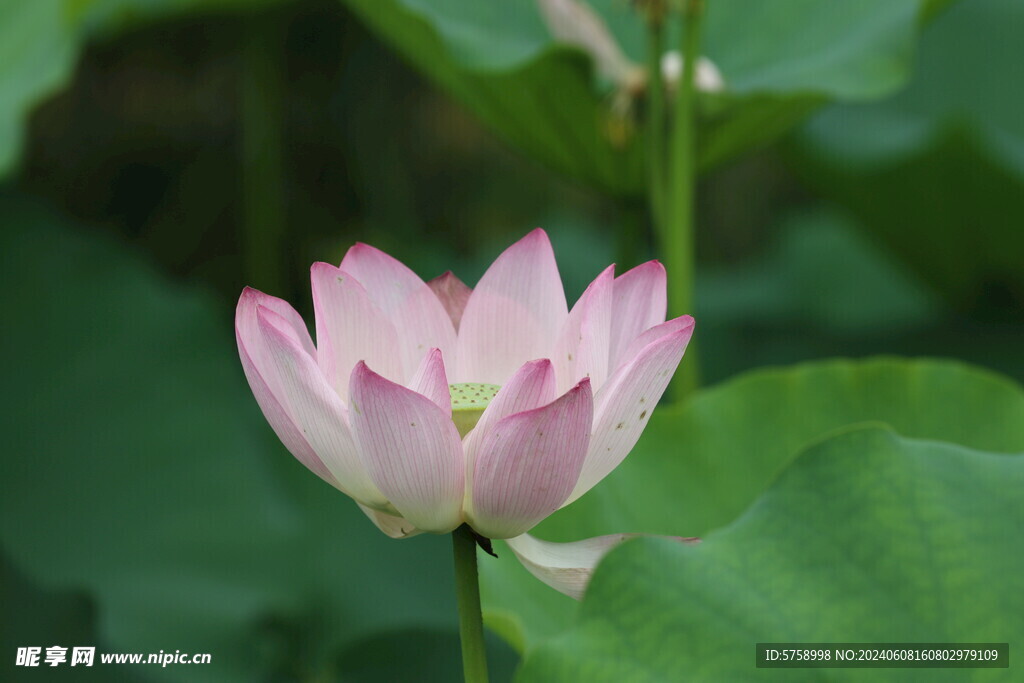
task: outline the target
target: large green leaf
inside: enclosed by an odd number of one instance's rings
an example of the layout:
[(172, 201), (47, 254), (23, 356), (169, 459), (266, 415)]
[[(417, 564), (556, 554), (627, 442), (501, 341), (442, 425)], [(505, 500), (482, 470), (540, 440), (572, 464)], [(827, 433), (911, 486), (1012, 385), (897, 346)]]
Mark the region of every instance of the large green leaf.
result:
[(1016, 0), (974, 0), (956, 4), (929, 26), (922, 36), (919, 62), (909, 86), (897, 95), (875, 104), (832, 106), (813, 119), (799, 137), (802, 166), (809, 183), (851, 208), (880, 241), (892, 248), (935, 287), (966, 307), (986, 288), (1009, 287), (1018, 302), (1024, 301), (1024, 129), (1024, 92), (1018, 87), (1021, 31), (1024, 20), (1024, 5)]
[(62, 17), (62, 3), (56, 0), (41, 0), (31, 3), (5, 2), (0, 5), (0, 173), (7, 171), (15, 162), (21, 150), (23, 126), (31, 108), (68, 78), (72, 68), (77, 47), (74, 33)]
[[(231, 329), (231, 309), (198, 292), (169, 283), (124, 248), (73, 229), (29, 203), (0, 197), (5, 223), (0, 239), (6, 285), (0, 295), (5, 322), (0, 351), (7, 361), (0, 425), (6, 440), (0, 467), (0, 546), (15, 568), (42, 591), (75, 591), (95, 604), (96, 632), (116, 652), (211, 652), (213, 665), (187, 669), (148, 667), (139, 675), (175, 680), (252, 680), (273, 670), (304, 678), (329, 669), (336, 652), (352, 639), (397, 628), (452, 629), (455, 624), (449, 540), (430, 535), (397, 542), (380, 533), (349, 500), (308, 472), (279, 445), (258, 410), (241, 373)], [(437, 653), (458, 660), (458, 650)]]
[[(840, 669), (759, 671), (753, 667), (756, 642), (1010, 642), (1011, 653), (1024, 645), (1024, 548), (1019, 541), (1024, 522), (1024, 460), (937, 442), (905, 439), (881, 428), (851, 430), (810, 447), (738, 521), (693, 547), (652, 539), (631, 542), (613, 552), (596, 572), (573, 630), (528, 655), (519, 679), (533, 681), (900, 680), (965, 680), (966, 670), (939, 671), (925, 669), (875, 670), (869, 673)], [(1011, 680), (1011, 669), (973, 671), (969, 680)]]
[[(640, 193), (643, 188), (643, 133), (623, 137), (609, 132), (611, 85), (595, 75), (585, 54), (555, 42), (534, 1), (520, 0), (498, 4), (459, 0), (344, 0), (415, 65), (469, 106), (478, 116), (516, 146), (561, 171), (617, 193)], [(854, 3), (838, 3), (819, 0), (781, 0), (753, 5), (745, 0), (719, 0), (707, 4), (706, 53), (720, 67), (728, 87), (724, 93), (704, 98), (702, 129), (699, 138), (701, 165), (718, 163), (789, 128), (819, 104), (830, 99), (853, 100), (876, 97), (899, 87), (907, 78), (918, 23), (936, 4), (919, 0), (870, 0)], [(629, 4), (612, 0), (594, 0), (590, 3), (605, 21), (627, 56), (636, 63), (644, 63), (644, 30), (642, 20)]]
[[(905, 436), (946, 441), (988, 451), (1013, 452), (1024, 450), (1024, 392), (1018, 386), (991, 373), (949, 361), (880, 359), (861, 362), (831, 361), (774, 370), (757, 371), (701, 392), (683, 405), (658, 407), (633, 453), (611, 475), (575, 503), (544, 521), (536, 533), (547, 540), (570, 541), (609, 533), (640, 532), (699, 537), (736, 519), (809, 442), (848, 424), (869, 421), (883, 421)], [(527, 647), (565, 627), (574, 609), (573, 601), (541, 585), (516, 564), (507, 548), (500, 561), (483, 557), (485, 607), (492, 625), (516, 646)]]

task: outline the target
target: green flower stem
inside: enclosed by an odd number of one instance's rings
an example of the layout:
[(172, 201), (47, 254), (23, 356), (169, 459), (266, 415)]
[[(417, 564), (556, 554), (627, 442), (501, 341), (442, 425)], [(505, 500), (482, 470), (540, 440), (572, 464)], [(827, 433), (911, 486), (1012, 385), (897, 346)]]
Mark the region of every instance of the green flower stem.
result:
[(277, 17), (257, 13), (246, 21), (243, 33), (241, 87), (241, 169), (244, 253), (246, 282), (266, 291), (283, 294), (285, 283), (281, 258), (286, 221), (285, 210), (282, 131), (284, 114), (283, 36)]
[(475, 536), (469, 526), (462, 525), (452, 533), (455, 571), (455, 578), (464, 674), (465, 683), (486, 683), (488, 679), (486, 653), (484, 643), (477, 563), (477, 545)]
[[(703, 14), (703, 0), (685, 0), (681, 49), (684, 59), (683, 73), (677, 87), (669, 163), (669, 181), (666, 196), (665, 224), (661, 232), (661, 250), (668, 274), (668, 294), (670, 318), (693, 312), (693, 288), (695, 271), (694, 228), (696, 170), (695, 165), (695, 105), (696, 101), (695, 72), (700, 53), (700, 37)], [(673, 399), (679, 400), (693, 391), (699, 384), (697, 356), (692, 342), (686, 356), (669, 389)]]
[(663, 38), (663, 18), (658, 14), (652, 13), (648, 18), (648, 51), (647, 74), (648, 93), (647, 108), (647, 124), (649, 143), (649, 171), (648, 178), (651, 215), (656, 234), (660, 233), (663, 224), (665, 203), (665, 107), (664, 82), (661, 72), (661, 59), (664, 51)]

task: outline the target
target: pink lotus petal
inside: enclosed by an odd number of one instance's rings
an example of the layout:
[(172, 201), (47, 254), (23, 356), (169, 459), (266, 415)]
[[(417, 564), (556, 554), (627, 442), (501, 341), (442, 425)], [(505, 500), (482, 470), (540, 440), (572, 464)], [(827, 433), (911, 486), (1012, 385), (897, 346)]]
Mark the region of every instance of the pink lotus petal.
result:
[(281, 316), (293, 331), (294, 335), (300, 342), (301, 347), (312, 357), (316, 358), (316, 350), (304, 321), (298, 312), (286, 301), (263, 293), (251, 287), (244, 287), (236, 309), (236, 331), (248, 339), (253, 339), (257, 328), (257, 323), (255, 315), (256, 306), (261, 306), (270, 310)]
[(461, 511), (464, 481), (463, 459), (459, 435), (450, 417), (430, 399), (382, 377), (360, 362), (353, 370), (350, 386), (351, 423), (362, 457), (372, 479), (401, 515), (420, 530), (441, 533), (451, 531), (462, 523)]
[(480, 417), (475, 428), (465, 437), (464, 448), (466, 463), (466, 482), (467, 504), (471, 506), (472, 483), (477, 453), (485, 435), (489, 432), (491, 427), (507, 416), (541, 407), (550, 404), (557, 396), (555, 375), (552, 363), (546, 359), (527, 362), (518, 369), (500, 390)]
[(547, 358), (528, 362), (519, 368), (498, 392), (481, 416), (473, 432), (482, 434), (488, 431), (491, 426), (508, 416), (548, 405), (558, 396), (556, 389), (556, 380), (553, 364)]
[(608, 375), (609, 342), (612, 319), (614, 264), (605, 269), (587, 288), (569, 314), (557, 341), (553, 358), (555, 364), (559, 392), (563, 392), (584, 377), (590, 377), (593, 389), (597, 393)]
[(269, 309), (258, 305), (256, 309), (257, 327), (269, 359), (268, 374), (276, 377), (276, 381), (270, 384), (274, 389), (277, 401), (290, 416), (322, 463), (330, 473), (340, 489), (358, 501), (373, 506), (386, 506), (387, 501), (370, 479), (362, 464), (346, 420), (344, 405), (322, 375), (313, 358), (302, 348), (301, 341), (286, 319)]
[(341, 264), (341, 270), (349, 273), (361, 283), (372, 301), (394, 326), (397, 332), (398, 345), (406, 378), (417, 368), (428, 349), (439, 348), (445, 358), (454, 358), (456, 346), (456, 332), (449, 315), (433, 291), (413, 271), (397, 260), (376, 248), (360, 243), (349, 249)]
[(472, 292), (464, 310), (458, 337), (458, 382), (477, 382), (501, 385), (525, 362), (539, 358), (550, 358), (558, 334), (568, 314), (563, 288), (549, 240), (544, 230), (536, 229), (502, 253), (490, 267)]
[(343, 401), (347, 401), (349, 377), (356, 363), (363, 360), (384, 377), (397, 381), (405, 381), (406, 377), (398, 352), (397, 334), (395, 328), (383, 313), (373, 304), (364, 287), (355, 277), (329, 264), (316, 262), (311, 268), (311, 276), (318, 348), (318, 360), (320, 368)]
[(578, 481), (566, 504), (576, 500), (617, 467), (635, 445), (682, 358), (693, 331), (693, 319), (687, 315), (653, 328), (648, 334), (655, 340), (647, 344), (631, 361), (619, 367), (596, 398), (595, 418), (588, 454)]
[[(564, 504), (583, 494), (621, 461), (636, 442), (650, 411), (661, 395), (692, 334), (693, 320), (687, 317), (665, 323), (665, 272), (658, 262), (648, 262), (615, 279), (613, 266), (601, 272), (569, 313), (548, 236), (538, 228), (503, 252), (472, 291), (449, 272), (427, 284), (408, 268), (377, 249), (359, 243), (349, 250), (340, 268), (320, 263), (311, 269), (318, 344), (315, 348), (303, 321), (286, 302), (246, 289), (236, 313), (236, 336), (245, 374), (266, 417), (285, 445), (312, 471), (353, 497), (378, 528), (392, 537), (451, 530), (467, 520), (479, 533), (496, 538), (516, 538)], [(458, 430), (468, 430), (476, 412), (460, 414), (460, 428), (454, 424), (448, 381), (496, 384), (501, 387), (462, 444)], [(555, 556), (542, 542), (519, 539), (516, 554), (549, 584), (588, 571), (581, 561), (544, 563), (527, 557), (530, 549)], [(595, 560), (612, 542), (597, 538), (574, 548), (575, 557)]]
[[(505, 540), (524, 567), (540, 580), (560, 592), (578, 600), (582, 599), (594, 570), (606, 554), (623, 542), (645, 534), (616, 534), (596, 537), (570, 543), (555, 543), (542, 540), (527, 534)], [(661, 537), (686, 543), (697, 543), (699, 538)]]
[[(289, 451), (305, 466), (333, 486), (338, 487), (338, 483), (302, 433), (301, 429), (275, 395), (281, 386), (273, 359), (258, 326), (256, 314), (257, 308), (261, 306), (278, 313), (287, 324), (293, 325), (296, 319), (301, 320), (297, 313), (285, 302), (248, 287), (243, 290), (236, 308), (235, 328), (236, 338), (243, 370), (259, 406), (275, 433)], [(299, 330), (295, 330), (295, 336), (300, 337)], [(308, 331), (305, 336), (308, 341)]]
[(472, 290), (449, 270), (443, 274), (427, 282), (428, 285), (441, 302), (449, 316), (456, 331), (459, 330), (461, 319)]
[(619, 368), (636, 358), (641, 351), (654, 342), (666, 335), (688, 330), (690, 335), (692, 335), (694, 324), (693, 318), (687, 314), (657, 325), (645, 331), (630, 343), (624, 352)]
[(384, 533), (390, 537), (396, 539), (407, 538), (423, 533), (404, 518), (379, 511), (361, 504), (358, 504), (360, 508), (375, 525)]
[(612, 372), (627, 358), (625, 354), (628, 347), (641, 333), (665, 321), (666, 313), (666, 275), (664, 267), (657, 261), (650, 261), (632, 269), (615, 279), (612, 309), (612, 324), (609, 367)]
[(470, 523), (477, 532), (490, 538), (509, 538), (524, 533), (560, 507), (576, 483), (586, 454), (593, 414), (593, 405), (589, 379), (585, 379), (563, 396), (546, 406), (508, 416), (494, 424), (485, 435), (478, 451), (471, 494), (471, 509), (467, 511)]
[(451, 396), (447, 379), (441, 351), (435, 348), (431, 348), (423, 359), (408, 385), (409, 389), (425, 396), (434, 402), (450, 419), (452, 411)]

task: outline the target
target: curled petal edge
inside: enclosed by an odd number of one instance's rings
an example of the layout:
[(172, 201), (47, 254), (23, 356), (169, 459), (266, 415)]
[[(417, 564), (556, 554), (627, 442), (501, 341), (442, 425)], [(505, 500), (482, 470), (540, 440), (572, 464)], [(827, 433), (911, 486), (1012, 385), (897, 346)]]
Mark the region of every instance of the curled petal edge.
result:
[[(629, 539), (655, 535), (632, 533), (625, 533), (601, 536), (568, 543), (558, 543), (541, 540), (527, 533), (505, 541), (523, 566), (539, 580), (558, 591), (577, 600), (582, 599), (594, 570), (605, 555), (617, 546)], [(683, 543), (692, 544), (698, 543), (701, 539), (672, 536), (658, 536)]]
[(396, 539), (409, 538), (424, 533), (412, 524), (403, 518), (399, 516), (379, 511), (364, 505), (361, 503), (356, 503), (362, 511), (378, 528), (381, 531), (391, 538)]

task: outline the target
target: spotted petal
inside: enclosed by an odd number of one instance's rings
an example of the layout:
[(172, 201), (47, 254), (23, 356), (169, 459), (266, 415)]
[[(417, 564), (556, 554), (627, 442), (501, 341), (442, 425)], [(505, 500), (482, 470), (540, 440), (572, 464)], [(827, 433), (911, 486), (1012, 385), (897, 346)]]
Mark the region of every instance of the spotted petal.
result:
[(452, 411), (451, 397), (441, 350), (433, 348), (423, 358), (419, 367), (408, 384), (408, 388), (430, 399), (450, 418)]
[(603, 388), (597, 398), (594, 426), (589, 446), (589, 451), (578, 482), (567, 503), (577, 499), (617, 467), (635, 445), (682, 357), (693, 332), (693, 319), (689, 316), (683, 316), (655, 327), (639, 337), (638, 342), (646, 342), (630, 361), (619, 367)]
[(609, 347), (612, 316), (614, 265), (605, 269), (588, 287), (570, 312), (557, 340), (553, 357), (555, 364), (559, 391), (565, 391), (584, 377), (590, 377), (594, 392), (599, 391), (608, 374)]
[(472, 506), (467, 514), (473, 527), (478, 533), (491, 538), (509, 538), (524, 533), (560, 507), (572, 490), (579, 476), (587, 450), (593, 413), (593, 405), (589, 379), (584, 379), (564, 395), (546, 406), (508, 416), (500, 420), (484, 436), (476, 459), (471, 496)]
[(525, 363), (498, 392), (480, 417), (477, 424), (464, 440), (464, 451), (466, 459), (466, 506), (472, 508), (472, 484), (477, 454), (486, 434), (490, 432), (491, 428), (505, 417), (547, 405), (557, 398), (555, 372), (552, 364), (547, 358)]

